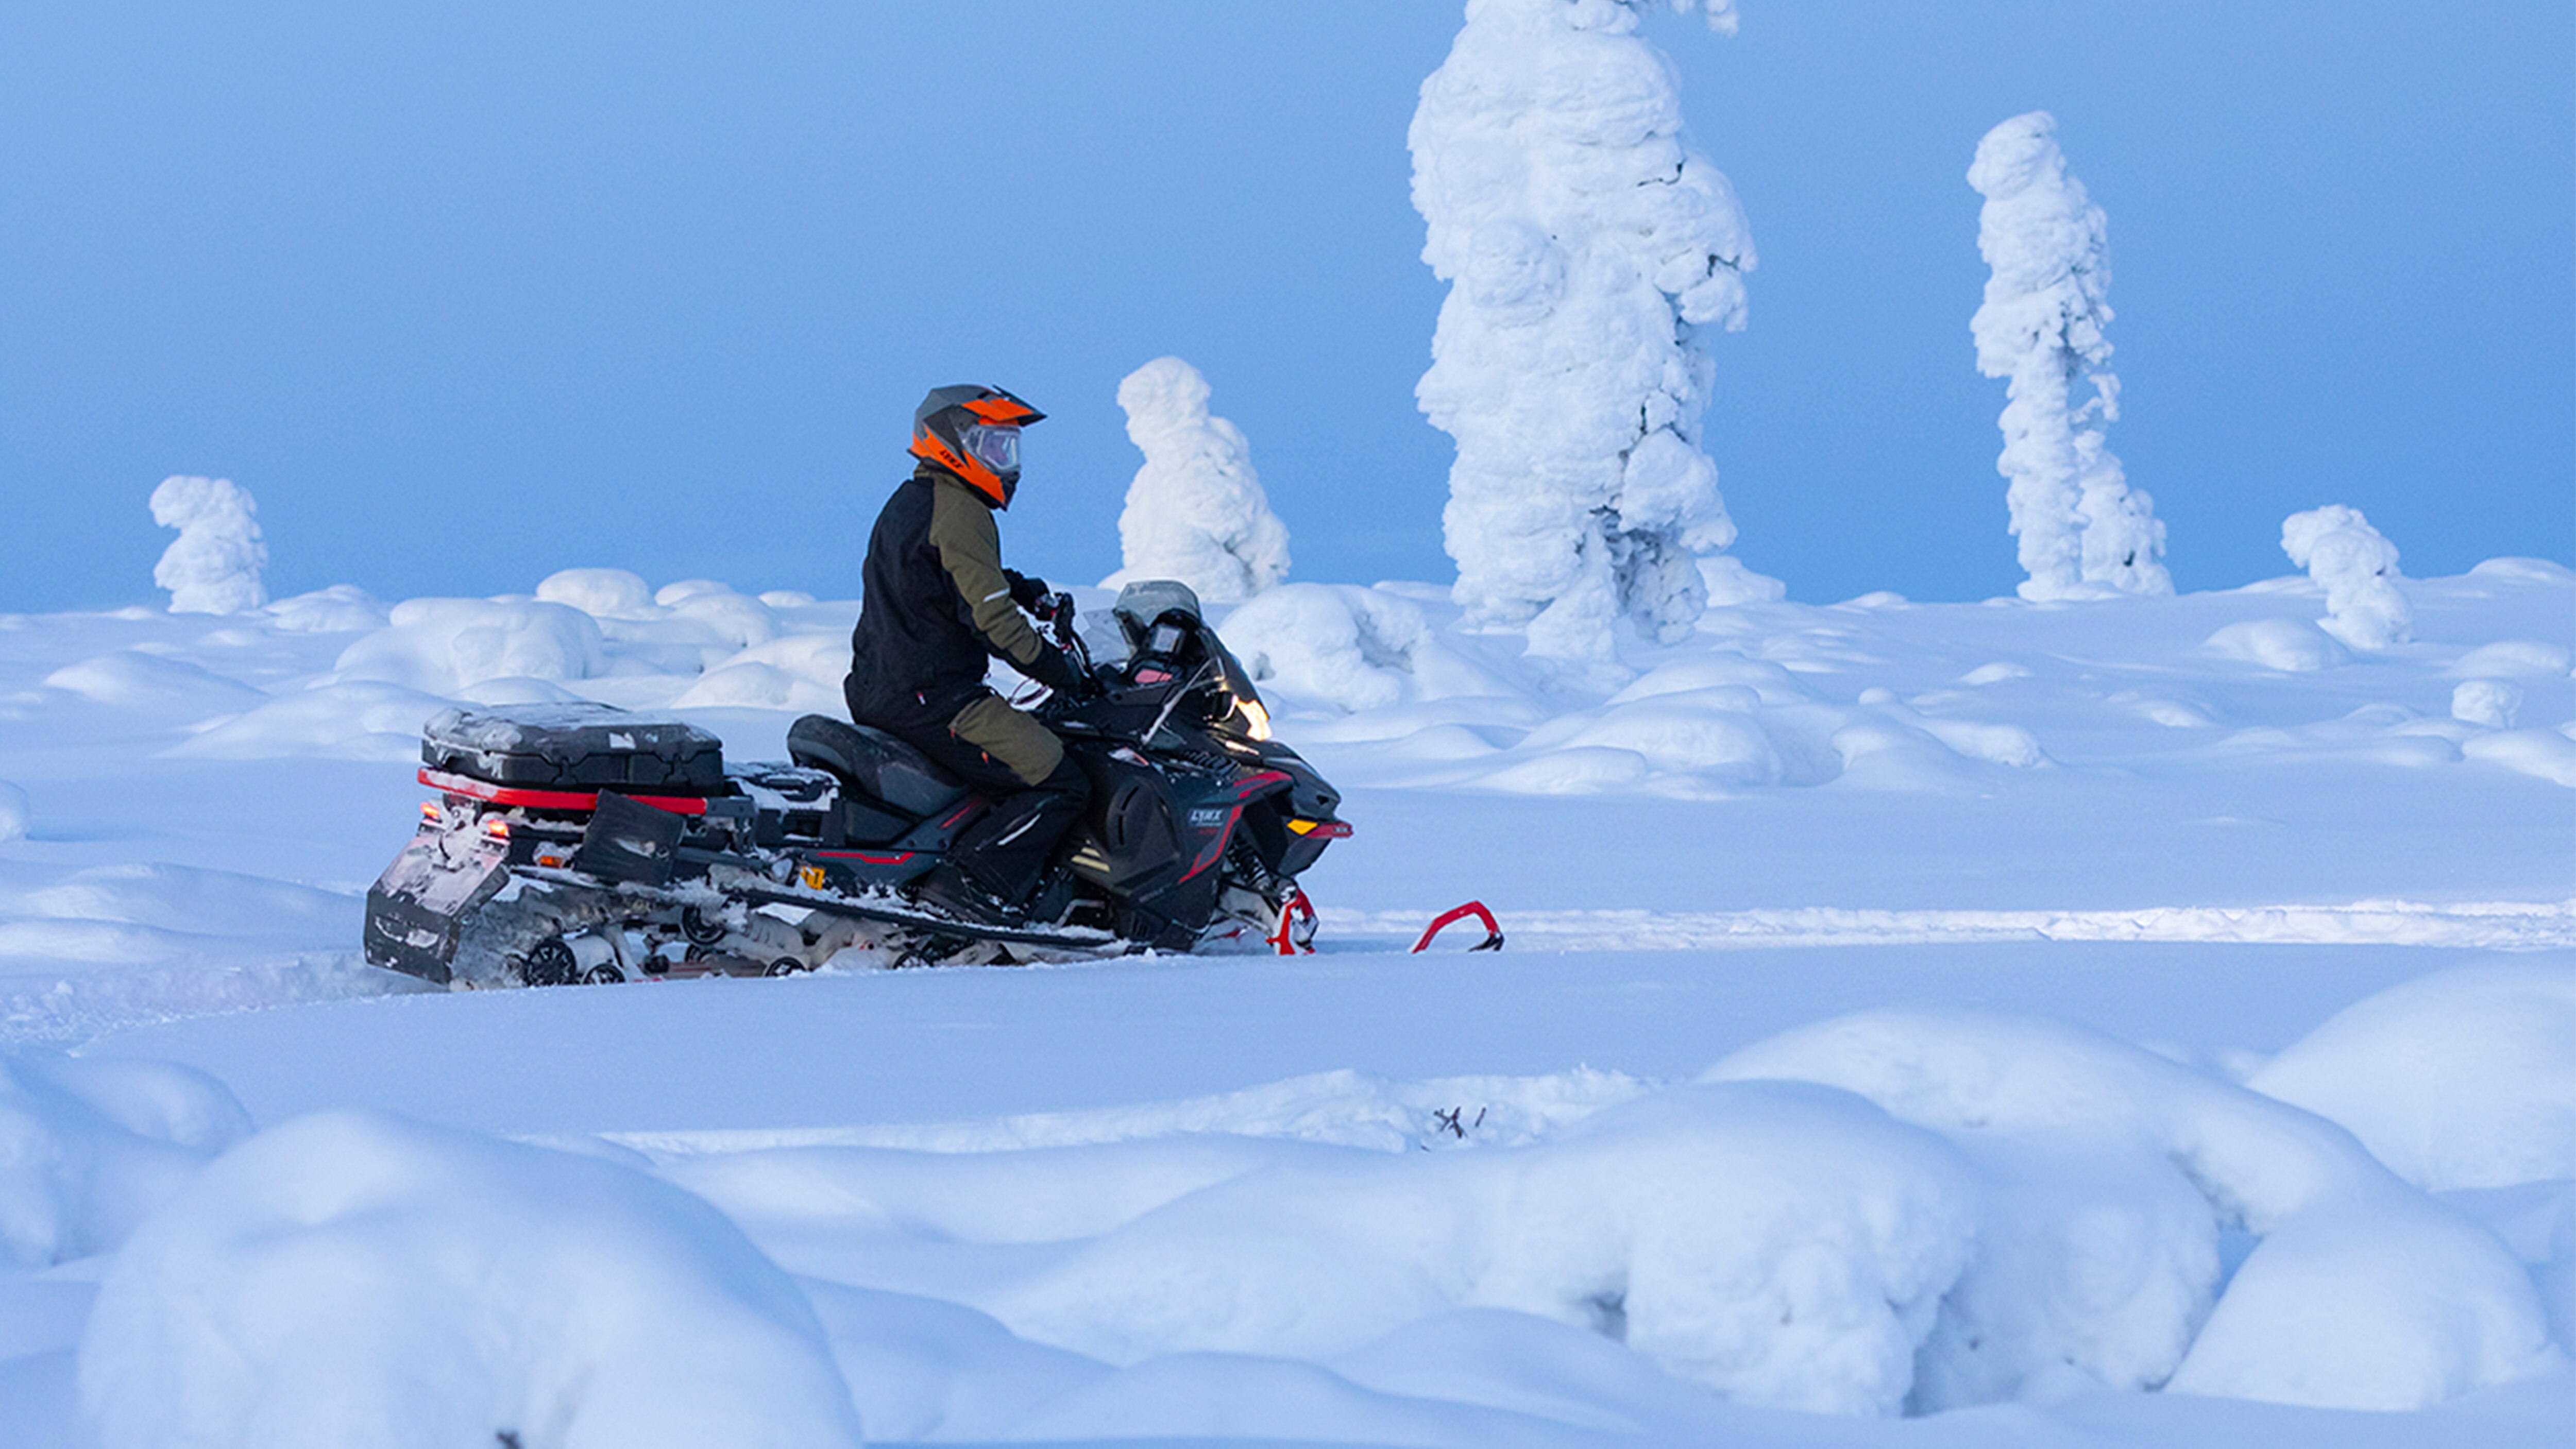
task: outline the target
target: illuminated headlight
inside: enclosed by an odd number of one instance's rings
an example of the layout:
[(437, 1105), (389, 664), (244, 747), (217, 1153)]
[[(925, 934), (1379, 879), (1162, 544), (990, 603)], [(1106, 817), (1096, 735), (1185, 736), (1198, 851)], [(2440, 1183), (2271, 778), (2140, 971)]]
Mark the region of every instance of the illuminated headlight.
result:
[(1272, 730), (1269, 717), (1263, 705), (1256, 700), (1246, 699), (1238, 701), (1238, 708), (1244, 722), (1245, 731), (1249, 738), (1257, 742), (1266, 742), (1272, 738)]

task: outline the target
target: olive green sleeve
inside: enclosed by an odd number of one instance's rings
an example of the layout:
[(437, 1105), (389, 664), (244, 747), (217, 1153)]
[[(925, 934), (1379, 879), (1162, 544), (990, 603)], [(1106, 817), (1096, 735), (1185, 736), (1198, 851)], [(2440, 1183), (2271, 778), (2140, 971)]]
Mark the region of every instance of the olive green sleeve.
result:
[(1014, 603), (1000, 562), (998, 530), (991, 510), (956, 487), (943, 484), (933, 488), (933, 504), (927, 539), (939, 558), (973, 626), (991, 651), (1024, 670), (1039, 659), (1047, 647)]

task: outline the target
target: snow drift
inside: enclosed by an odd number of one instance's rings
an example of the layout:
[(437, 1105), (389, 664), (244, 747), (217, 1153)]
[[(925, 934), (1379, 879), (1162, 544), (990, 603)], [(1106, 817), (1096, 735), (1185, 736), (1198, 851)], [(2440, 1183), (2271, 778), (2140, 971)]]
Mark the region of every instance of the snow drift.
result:
[(210, 1157), (249, 1131), (248, 1118), (228, 1090), (199, 1072), (167, 1063), (81, 1059), (29, 1052), (0, 1058), (0, 1266), (38, 1267), (114, 1249)]
[(2426, 1189), (2495, 1188), (2540, 1180), (2576, 1179), (2576, 967), (2538, 962), (2461, 968), (2410, 981), (2350, 1006), (2268, 1063), (2248, 1081), (2251, 1087), (2348, 1127), (2392, 1171)]
[(173, 613), (237, 614), (259, 608), (268, 601), (261, 575), (268, 558), (250, 493), (228, 479), (175, 475), (165, 479), (151, 495), (150, 506), (155, 523), (180, 532), (155, 565), (154, 583), (172, 594), (170, 608)]
[[(1981, 140), (1967, 180), (1986, 199), (1980, 214), (1979, 249), (1992, 271), (1972, 327), (1982, 374), (2010, 380), (1998, 469), (2009, 481), (2010, 531), (2019, 538), (2019, 561), (2029, 575), (2019, 592), (2034, 601), (2080, 598), (2100, 593), (2171, 594), (2170, 577), (2156, 559), (2164, 552), (2165, 532), (2146, 493), (2128, 487), (2120, 462), (2106, 447), (2105, 426), (2118, 417), (2119, 384), (2107, 367), (2110, 277), (2105, 216), (2068, 170), (2051, 114), (2033, 111), (2000, 123)], [(2071, 395), (2079, 378), (2091, 382), (2095, 395), (2078, 406)]]
[[(1713, 375), (1700, 347), (1708, 329), (1740, 330), (1755, 252), (1731, 184), (1685, 138), (1675, 70), (1637, 31), (1645, 0), (1474, 0), (1446, 62), (1425, 82), (1410, 131), (1414, 203), (1428, 225), (1424, 259), (1449, 287), (1417, 398), (1425, 414), (1458, 444), (1444, 520), (1446, 547), (1460, 570), (1454, 594), (1476, 626), (1525, 626), (1532, 655), (1599, 666), (1614, 661), (1614, 624), (1628, 617), (1651, 639), (1683, 638), (1706, 603), (1697, 556), (1726, 548), (1736, 537), (1699, 438)], [(1729, 29), (1731, 6), (1708, 6), (1712, 26)]]
[[(1803, 1028), (1737, 1053), (1711, 1070), (1710, 1080), (1787, 1079), (1833, 1084), (1874, 1101), (1898, 1119), (1938, 1131), (2038, 1190), (2019, 1193), (2009, 1231), (1989, 1232), (1989, 1249), (1948, 1298), (1926, 1354), (1933, 1407), (1951, 1386), (2022, 1382), (2066, 1364), (2102, 1382), (2324, 1407), (2415, 1409), (2562, 1364), (2529, 1276), (2489, 1231), (2398, 1180), (2334, 1124), (2105, 1037), (2055, 1023), (1942, 1011), (1871, 1013)], [(2237, 1227), (2261, 1239), (2219, 1293), (2216, 1232)]]
[(1113, 589), (1141, 579), (1174, 579), (1191, 587), (1203, 601), (1228, 602), (1247, 598), (1283, 580), (1289, 568), (1287, 529), (1271, 511), (1250, 460), (1248, 442), (1235, 424), (1209, 414), (1210, 387), (1198, 370), (1180, 358), (1166, 356), (1147, 363), (1123, 379), (1117, 393), (1129, 436), (1146, 459), (1130, 486), (1119, 521), (1123, 566), (1100, 586)]
[(624, 1166), (371, 1114), (347, 1111), (303, 1119), (263, 1134), (220, 1159), (138, 1232), (108, 1270), (79, 1351), (81, 1404), (104, 1449), (300, 1449), (517, 1444), (529, 1449), (646, 1449), (713, 1444), (835, 1449), (860, 1443), (859, 1425), (809, 1305), (795, 1286), (704, 1203)]

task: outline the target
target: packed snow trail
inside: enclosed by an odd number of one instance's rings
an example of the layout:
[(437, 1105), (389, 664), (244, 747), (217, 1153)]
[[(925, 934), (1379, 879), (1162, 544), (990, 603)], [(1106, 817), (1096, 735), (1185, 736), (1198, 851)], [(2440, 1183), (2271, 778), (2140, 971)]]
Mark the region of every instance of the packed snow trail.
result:
[[(2163, 907), (2129, 910), (2000, 910), (1912, 911), (1822, 907), (1714, 912), (1537, 910), (1508, 912), (1501, 921), (1513, 947), (1558, 951), (1719, 949), (1731, 946), (1830, 946), (1936, 944), (2018, 940), (2267, 944), (2383, 944), (2467, 949), (2540, 950), (2576, 947), (2576, 902), (2433, 904), (2398, 901), (2364, 901), (2341, 906)], [(1403, 950), (1435, 912), (1323, 909), (1322, 949), (1354, 951)]]

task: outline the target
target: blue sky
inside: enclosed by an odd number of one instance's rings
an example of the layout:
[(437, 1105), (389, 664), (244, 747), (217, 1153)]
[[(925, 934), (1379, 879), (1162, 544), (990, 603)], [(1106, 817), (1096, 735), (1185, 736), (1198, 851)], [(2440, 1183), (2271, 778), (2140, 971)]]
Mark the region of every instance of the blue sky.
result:
[[(1306, 579), (1449, 578), (1437, 531), (1450, 448), (1412, 406), (1441, 292), (1420, 263), (1403, 130), (1458, 21), (1445, 0), (896, 4), (148, 4), (14, 0), (0, 32), (0, 494), (14, 533), (0, 610), (106, 605), (152, 598), (149, 489), (172, 471), (229, 475), (259, 496), (277, 593), (349, 580), (385, 596), (525, 590), (553, 568), (590, 563), (844, 596), (923, 388), (968, 378), (1010, 385), (1049, 411), (1005, 543), (1016, 562), (1080, 582), (1116, 566), (1115, 514), (1135, 465), (1113, 394), (1126, 370), (1167, 351), (1196, 362), (1245, 432)], [(2283, 572), (2278, 520), (2326, 501), (2361, 506), (2424, 575), (2505, 553), (2576, 557), (2576, 18), (2558, 2), (2481, 5), (2473, 27), (2400, 3), (1748, 3), (1734, 40), (1661, 16), (1649, 30), (1681, 67), (1695, 139), (1738, 183), (1762, 253), (1749, 332), (1721, 340), (1709, 434), (1746, 560), (1816, 602), (1883, 588), (1930, 600), (2007, 593), (2017, 578), (1994, 459), (2002, 385), (1975, 376), (1966, 327), (1983, 280), (1965, 166), (1983, 129), (2026, 108), (2054, 110), (2073, 165), (2110, 216), (2125, 414), (2111, 441), (2170, 527), (2177, 584), (2220, 588)]]

